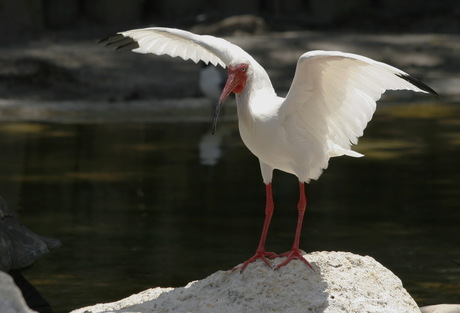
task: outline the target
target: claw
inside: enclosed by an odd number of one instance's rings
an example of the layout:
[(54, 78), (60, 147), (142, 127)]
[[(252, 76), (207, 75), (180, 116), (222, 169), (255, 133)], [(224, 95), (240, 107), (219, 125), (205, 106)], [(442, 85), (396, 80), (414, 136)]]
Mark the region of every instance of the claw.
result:
[(275, 267), (275, 271), (276, 270), (286, 265), (291, 261), (295, 259), (298, 259), (305, 263), (308, 267), (314, 271), (314, 270), (310, 263), (302, 256), (301, 251), (300, 249), (293, 249), (289, 251), (281, 254), (276, 255), (275, 258), (280, 257), (286, 257), (286, 260), (285, 260), (277, 266)]
[(244, 271), (248, 265), (260, 259), (260, 260), (264, 261), (266, 265), (272, 268), (272, 264), (270, 262), (267, 258), (272, 258), (276, 256), (276, 253), (272, 252), (260, 251), (256, 251), (255, 255), (246, 261), (245, 261), (241, 267), (236, 267), (231, 270), (234, 271), (239, 269), (240, 273)]

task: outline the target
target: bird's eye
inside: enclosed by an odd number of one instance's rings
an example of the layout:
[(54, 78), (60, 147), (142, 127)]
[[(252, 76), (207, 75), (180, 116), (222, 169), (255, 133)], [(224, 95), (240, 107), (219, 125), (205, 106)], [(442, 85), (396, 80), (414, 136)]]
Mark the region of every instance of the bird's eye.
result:
[(244, 72), (248, 69), (245, 67), (241, 67), (241, 71)]

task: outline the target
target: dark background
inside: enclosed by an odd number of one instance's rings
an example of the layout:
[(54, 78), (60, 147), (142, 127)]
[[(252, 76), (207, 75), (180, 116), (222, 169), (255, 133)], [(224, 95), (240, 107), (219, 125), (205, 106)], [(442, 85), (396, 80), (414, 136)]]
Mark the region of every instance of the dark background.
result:
[[(334, 49), (362, 54), (396, 66), (421, 79), (440, 93), (440, 98), (422, 97), (423, 101), (438, 102), (432, 111), (415, 107), (408, 116), (380, 116), (380, 128), (368, 129), (365, 136), (374, 145), (380, 137), (389, 141), (400, 139), (398, 130), (416, 144), (416, 153), (403, 157), (411, 147), (388, 147), (385, 143), (377, 152), (404, 152), (393, 159), (372, 159), (373, 154), (357, 149), (370, 157), (360, 160), (345, 158), (335, 160), (325, 175), (308, 189), (312, 205), (304, 232), (305, 250), (334, 249), (372, 255), (400, 276), (420, 305), (455, 301), (458, 294), (458, 244), (454, 243), (458, 225), (458, 119), (458, 110), (446, 110), (445, 102), (458, 108), (460, 7), (458, 1), (374, 0), (271, 0), (197, 1), (165, 0), (0, 0), (0, 99), (7, 100), (21, 122), (37, 116), (35, 109), (52, 102), (70, 111), (58, 111), (57, 117), (72, 116), (76, 107), (88, 105), (88, 116), (105, 115), (110, 110), (90, 111), (103, 103), (131, 106), (142, 99), (149, 108), (158, 104), (154, 99), (199, 97), (197, 82), (199, 66), (181, 60), (114, 52), (96, 45), (97, 40), (110, 33), (154, 25), (189, 29), (202, 34), (227, 35), (259, 60), (269, 73), (277, 89), (286, 90), (289, 86), (298, 56), (305, 51), (316, 49)], [(113, 301), (152, 286), (179, 286), (223, 268), (230, 268), (250, 256), (257, 242), (262, 221), (264, 196), (257, 161), (246, 149), (235, 150), (243, 145), (234, 128), (232, 140), (225, 139), (228, 157), (216, 169), (225, 172), (209, 179), (206, 191), (195, 181), (204, 172), (197, 160), (196, 146), (182, 152), (180, 148), (210, 131), (206, 110), (205, 123), (191, 130), (179, 124), (167, 127), (153, 123), (126, 125), (93, 126), (37, 123), (1, 123), (4, 132), (1, 152), (5, 158), (0, 193), (19, 213), (22, 223), (37, 233), (62, 239), (63, 247), (40, 261), (26, 275), (59, 312), (98, 302)], [(291, 245), (292, 220), (275, 228), (284, 215), (296, 213), (288, 207), (278, 210), (270, 240), (283, 240), (282, 248)], [(290, 200), (294, 209), (297, 194), (295, 178), (289, 175), (292, 184), (276, 190), (278, 203)], [(359, 185), (349, 182), (356, 176), (361, 176), (367, 193), (355, 195)], [(250, 181), (252, 185), (243, 187), (236, 198), (229, 196), (242, 181)], [(181, 272), (176, 262), (165, 270), (163, 260), (174, 260), (187, 266)], [(230, 210), (215, 210), (223, 205), (240, 208), (237, 215)], [(416, 185), (411, 189), (392, 184), (394, 180)], [(215, 236), (220, 228), (242, 237), (236, 239), (227, 233)], [(162, 171), (170, 173), (168, 181), (155, 175)], [(206, 206), (200, 205), (205, 191), (210, 199)], [(241, 224), (254, 234), (241, 236)], [(193, 200), (201, 211), (193, 211), (187, 204)], [(188, 163), (174, 157), (190, 154)], [(129, 173), (126, 183), (115, 175)], [(437, 110), (445, 110), (445, 120), (436, 115)], [(170, 239), (152, 239), (156, 232)], [(224, 182), (234, 179), (232, 186), (222, 188)], [(122, 226), (131, 223), (141, 223), (139, 228)], [(427, 155), (419, 152), (425, 147), (431, 147)], [(216, 214), (224, 214), (223, 218), (215, 224)], [(121, 282), (128, 289), (112, 288)], [(221, 224), (233, 216), (235, 223)], [(63, 174), (55, 175), (60, 162)], [(386, 166), (397, 169), (393, 176)], [(248, 170), (241, 170), (240, 164), (248, 165)], [(172, 223), (172, 228), (157, 215)], [(162, 157), (162, 148), (170, 151)], [(74, 198), (63, 191), (70, 189)]]
[(23, 41), (25, 37), (33, 38), (42, 35), (50, 30), (87, 30), (92, 27), (118, 28), (125, 26), (161, 24), (167, 26), (177, 26), (186, 27), (198, 23), (211, 23), (232, 15), (251, 14), (264, 18), (271, 30), (296, 29), (353, 29), (363, 31), (426, 32), (440, 32), (457, 33), (459, 28), (460, 12), (458, 1), (452, 0), (437, 1), (397, 0), (293, 0), (286, 1), (276, 0), (194, 0), (190, 1), (172, 0), (12, 0), (0, 0), (0, 41)]

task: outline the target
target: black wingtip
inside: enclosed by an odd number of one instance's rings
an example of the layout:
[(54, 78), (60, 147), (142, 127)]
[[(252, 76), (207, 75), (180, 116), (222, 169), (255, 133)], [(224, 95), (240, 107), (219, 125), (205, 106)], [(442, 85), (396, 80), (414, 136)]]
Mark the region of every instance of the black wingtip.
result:
[(405, 80), (422, 90), (436, 96), (439, 96), (437, 92), (435, 91), (430, 87), (419, 80), (409, 75), (405, 74), (399, 74), (399, 73), (395, 75)]
[(131, 51), (135, 49), (139, 48), (139, 44), (135, 41), (132, 41), (125, 44), (119, 46), (114, 50), (119, 51), (127, 51), (125, 50)]
[(114, 47), (116, 51), (135, 50), (133, 49), (139, 48), (139, 44), (132, 38), (118, 33), (107, 37), (102, 39), (97, 43), (99, 44), (103, 44), (107, 47)]
[(109, 36), (98, 41), (98, 44), (106, 44), (106, 45), (116, 41), (118, 41), (126, 37), (121, 34), (116, 33), (116, 34), (109, 35)]

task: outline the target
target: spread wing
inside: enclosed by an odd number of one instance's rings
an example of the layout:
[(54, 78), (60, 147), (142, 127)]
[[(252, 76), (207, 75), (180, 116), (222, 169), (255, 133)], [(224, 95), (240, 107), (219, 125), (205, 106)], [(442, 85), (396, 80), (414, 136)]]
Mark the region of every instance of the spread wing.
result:
[(150, 53), (158, 55), (168, 55), (172, 57), (179, 57), (185, 60), (191, 60), (197, 63), (201, 61), (207, 64), (220, 65), (225, 68), (234, 58), (245, 56), (249, 56), (243, 49), (221, 38), (205, 35), (199, 35), (183, 30), (168, 28), (153, 27), (151, 28), (138, 29), (121, 32), (99, 41), (107, 46), (116, 48), (116, 50), (131, 50), (138, 53)]
[[(358, 55), (347, 53), (331, 51), (312, 51), (302, 55), (298, 61), (294, 79), (290, 89), (280, 111), (283, 118), (296, 120), (294, 124), (303, 125), (309, 133), (313, 133), (319, 149), (328, 149), (330, 156), (334, 156), (346, 154), (353, 156), (361, 156), (357, 153), (350, 150), (351, 144), (356, 144), (359, 137), (363, 135), (363, 131), (372, 117), (376, 107), (376, 102), (386, 90), (406, 89), (418, 92), (437, 93), (431, 88), (400, 70), (386, 64)], [(329, 147), (319, 147), (325, 144)]]

